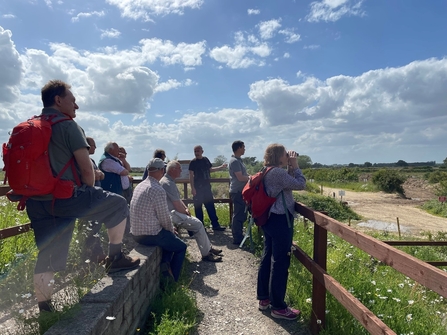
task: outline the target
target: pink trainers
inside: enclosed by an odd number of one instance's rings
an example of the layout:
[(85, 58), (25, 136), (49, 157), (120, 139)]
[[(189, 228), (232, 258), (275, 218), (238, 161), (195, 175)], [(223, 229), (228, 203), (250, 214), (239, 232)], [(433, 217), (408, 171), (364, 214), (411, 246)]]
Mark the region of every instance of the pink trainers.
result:
[(262, 299), (264, 300), (259, 300), (259, 310), (265, 310), (269, 308), (270, 306), (270, 300), (268, 299)]
[(272, 310), (271, 312), (271, 316), (275, 318), (289, 320), (293, 320), (297, 319), (297, 318), (301, 312), (299, 310), (288, 307), (286, 309), (276, 310)]

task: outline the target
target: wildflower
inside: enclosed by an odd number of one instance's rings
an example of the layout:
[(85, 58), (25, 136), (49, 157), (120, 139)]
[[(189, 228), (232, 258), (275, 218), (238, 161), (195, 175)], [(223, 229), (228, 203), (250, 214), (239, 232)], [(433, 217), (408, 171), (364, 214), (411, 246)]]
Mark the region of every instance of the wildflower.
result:
[(409, 300), (408, 303), (410, 305), (414, 304), (414, 300)]
[(412, 320), (412, 314), (408, 314), (406, 317), (406, 321), (409, 322)]
[(346, 258), (351, 258), (352, 256), (351, 252), (350, 254), (349, 252), (347, 255), (346, 253)]
[(392, 293), (392, 290), (390, 289), (387, 290), (388, 293)]
[(398, 298), (391, 298), (397, 302), (400, 302), (402, 300)]
[(88, 263), (86, 264), (90, 263), (90, 259), (86, 259), (85, 262), (86, 263)]
[(316, 321), (318, 325), (319, 325), (323, 322), (319, 319), (316, 320), (318, 321)]
[(371, 281), (371, 284), (376, 285), (376, 281), (372, 280), (374, 281)]
[(112, 321), (116, 319), (116, 317), (112, 316), (107, 316), (106, 319), (110, 321)]
[(20, 297), (27, 299), (28, 299), (33, 295), (31, 293), (27, 293), (25, 294), (24, 294)]
[(311, 303), (312, 301), (312, 299), (311, 298), (307, 298), (306, 301), (306, 303)]
[(404, 288), (404, 283), (399, 283), (398, 286), (400, 288)]

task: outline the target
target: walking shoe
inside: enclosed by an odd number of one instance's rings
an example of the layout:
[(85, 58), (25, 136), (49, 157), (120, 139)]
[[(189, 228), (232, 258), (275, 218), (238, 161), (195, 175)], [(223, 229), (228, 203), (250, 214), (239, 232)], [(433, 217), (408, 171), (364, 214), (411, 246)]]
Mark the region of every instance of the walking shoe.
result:
[(117, 272), (123, 270), (130, 270), (135, 268), (139, 266), (140, 262), (140, 259), (135, 257), (131, 257), (121, 252), (121, 253), (117, 255), (112, 259), (108, 256), (106, 257), (105, 264), (106, 272), (108, 273), (112, 273)]
[(221, 256), (217, 256), (211, 252), (207, 255), (202, 257), (203, 262), (204, 261), (215, 262), (220, 262), (222, 261), (222, 257)]
[(262, 299), (264, 300), (259, 300), (259, 310), (263, 310), (261, 311), (268, 309), (270, 306), (270, 300), (268, 299)]
[(211, 248), (210, 251), (212, 254), (216, 255), (220, 255), (222, 252), (222, 250), (220, 249)]
[(215, 226), (212, 227), (213, 231), (223, 231), (227, 228), (225, 227), (223, 227), (219, 225)]
[(279, 310), (272, 310), (271, 312), (271, 316), (275, 318), (289, 320), (293, 320), (297, 319), (297, 318), (301, 312), (299, 310), (288, 307), (287, 308)]

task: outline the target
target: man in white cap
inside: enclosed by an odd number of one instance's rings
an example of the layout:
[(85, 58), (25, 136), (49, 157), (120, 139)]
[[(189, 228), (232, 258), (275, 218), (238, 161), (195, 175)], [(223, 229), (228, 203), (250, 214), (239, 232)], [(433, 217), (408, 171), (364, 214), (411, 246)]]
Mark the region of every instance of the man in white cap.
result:
[(162, 274), (166, 276), (172, 275), (176, 282), (179, 278), (187, 246), (177, 235), (171, 220), (166, 197), (166, 193), (158, 181), (163, 177), (165, 164), (160, 158), (154, 158), (149, 163), (147, 167), (148, 173), (148, 177), (136, 186), (130, 205), (130, 216), (131, 226), (130, 231), (136, 242), (145, 245), (156, 246), (160, 246), (163, 251), (161, 265)]

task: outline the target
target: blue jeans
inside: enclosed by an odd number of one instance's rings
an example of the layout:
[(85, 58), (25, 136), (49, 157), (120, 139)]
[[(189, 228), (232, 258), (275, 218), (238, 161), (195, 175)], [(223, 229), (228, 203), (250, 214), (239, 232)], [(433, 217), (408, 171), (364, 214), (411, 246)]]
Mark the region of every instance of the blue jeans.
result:
[(232, 224), (231, 226), (232, 230), (233, 242), (240, 243), (243, 239), (243, 225), (246, 220), (247, 216), (246, 207), (245, 203), (242, 197), (242, 192), (237, 192), (233, 193), (229, 193), (234, 207), (232, 219)]
[(155, 246), (159, 246), (163, 249), (162, 258), (162, 263), (166, 263), (170, 264), (170, 267), (175, 280), (178, 281), (181, 272), (183, 261), (184, 260), (187, 246), (184, 242), (173, 233), (167, 230), (163, 229), (156, 235), (148, 235), (134, 236), (135, 241), (139, 243), (144, 245)]
[[(267, 223), (262, 228), (264, 235), (264, 249), (258, 273), (257, 288), (257, 299), (261, 300), (270, 299), (271, 303), (272, 310), (286, 309), (288, 305), (284, 302), (288, 277), (288, 269), (290, 265), (290, 256), (293, 234), (293, 225), (289, 228), (286, 215), (282, 215), (271, 213)], [(293, 216), (289, 214), (292, 221), (293, 223)]]
[(193, 198), (194, 208), (195, 212), (195, 216), (204, 224), (204, 218), (202, 206), (204, 204), (206, 209), (212, 225), (212, 227), (219, 227), (219, 223), (214, 204), (214, 200), (213, 195), (211, 189), (211, 184), (200, 188), (196, 188), (196, 194)]

